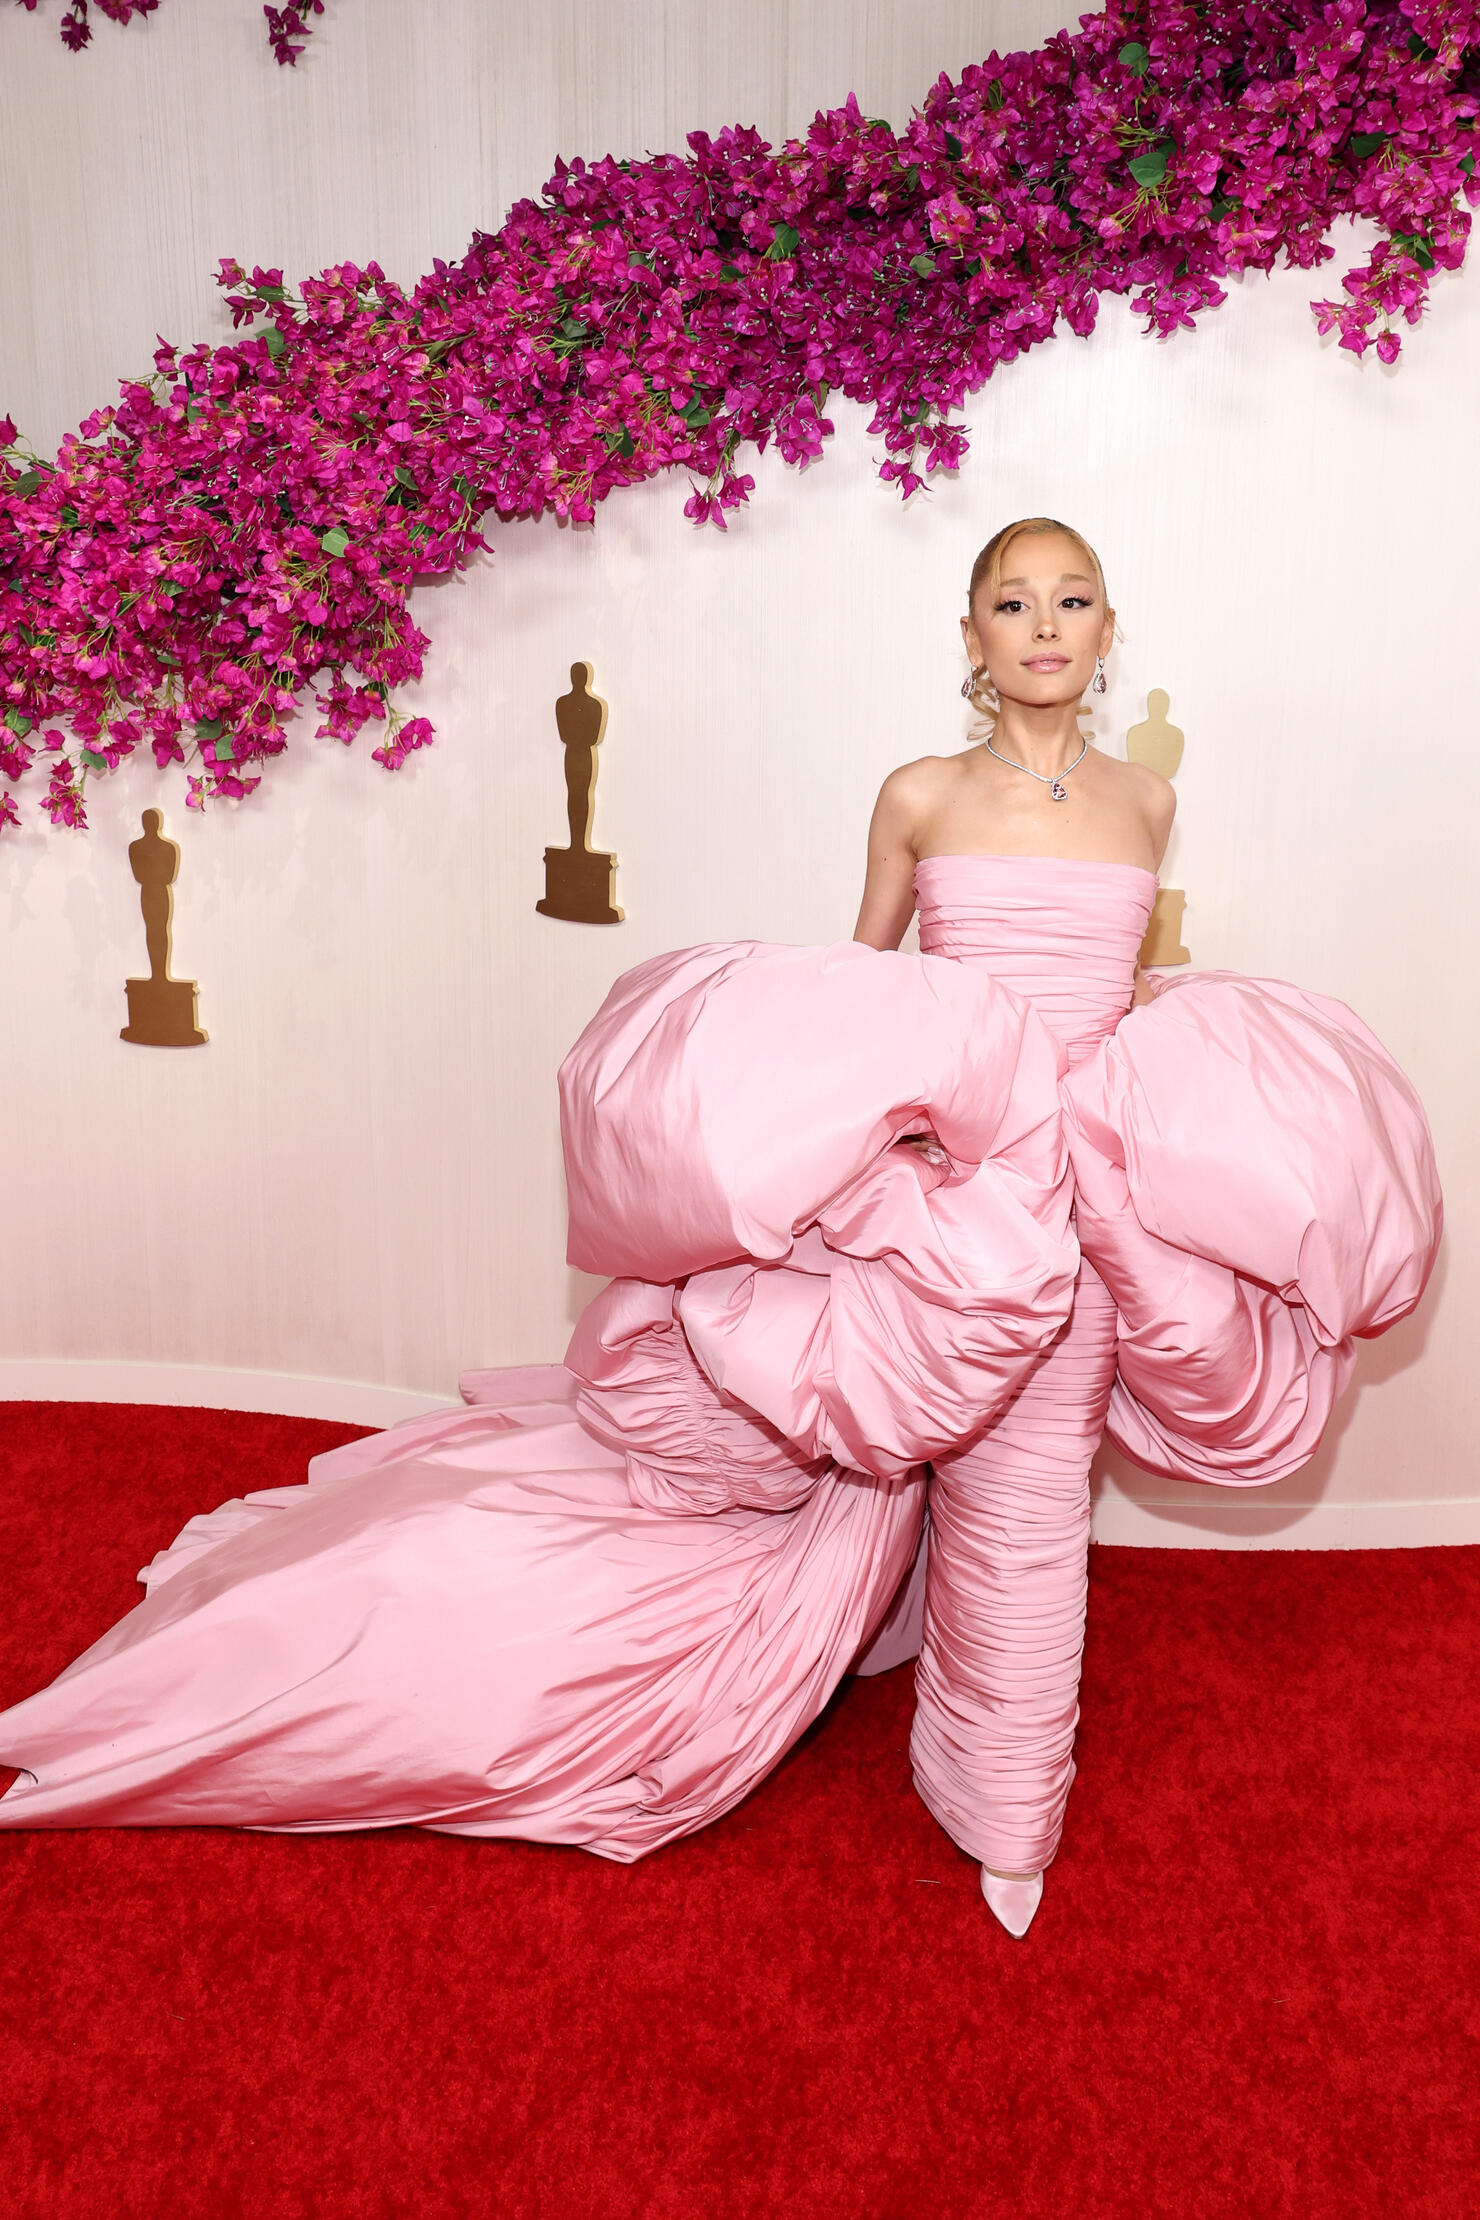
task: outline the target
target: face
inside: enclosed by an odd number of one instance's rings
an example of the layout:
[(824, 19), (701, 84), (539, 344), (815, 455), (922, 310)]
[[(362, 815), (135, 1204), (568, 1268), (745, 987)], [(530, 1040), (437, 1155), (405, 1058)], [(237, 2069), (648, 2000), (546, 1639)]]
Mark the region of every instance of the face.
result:
[(970, 616), (962, 620), (963, 638), (974, 669), (983, 665), (1000, 699), (1037, 707), (1055, 707), (1077, 702), (1093, 679), (1097, 657), (1109, 653), (1115, 621), (1077, 544), (1060, 532), (1016, 536), (1002, 550), (1001, 581), (995, 598), (980, 588)]

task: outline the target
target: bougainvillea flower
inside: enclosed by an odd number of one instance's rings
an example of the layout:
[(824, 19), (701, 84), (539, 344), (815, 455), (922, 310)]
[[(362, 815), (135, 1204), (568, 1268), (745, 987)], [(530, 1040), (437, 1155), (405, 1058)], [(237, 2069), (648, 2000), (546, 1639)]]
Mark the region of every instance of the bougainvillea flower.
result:
[[(1377, 243), (1314, 310), (1318, 332), (1391, 364), (1436, 272), (1460, 267), (1477, 198), (1480, 0), (1115, 0), (1078, 30), (939, 79), (900, 133), (847, 101), (777, 149), (746, 128), (691, 134), (686, 155), (559, 162), (543, 192), (406, 293), (375, 264), (331, 266), (290, 293), (279, 269), (220, 264), (236, 337), (223, 346), (158, 344), (153, 369), (41, 458), (0, 422), (0, 770), (14, 781), (50, 763), (45, 814), (81, 826), (85, 783), (146, 745), (159, 766), (185, 765), (189, 808), (252, 794), (306, 700), (317, 712), (316, 735), (350, 744), (369, 722), (383, 728), (373, 759), (394, 772), (433, 738), (427, 718), (401, 719), (391, 691), (421, 674), (429, 642), (410, 617), (411, 588), (488, 550), (484, 523), (543, 514), (588, 523), (610, 493), (668, 469), (686, 473), (688, 517), (723, 528), (753, 490), (742, 448), (805, 465), (824, 452), (831, 392), (869, 406), (884, 478), (906, 498), (967, 453), (961, 407), (997, 370), (1063, 327), (1088, 336), (1103, 295), (1127, 296), (1154, 335), (1190, 330), (1244, 271), (1322, 265), (1338, 218), (1365, 218)], [(307, 27), (303, 5), (268, 11), (276, 43)]]

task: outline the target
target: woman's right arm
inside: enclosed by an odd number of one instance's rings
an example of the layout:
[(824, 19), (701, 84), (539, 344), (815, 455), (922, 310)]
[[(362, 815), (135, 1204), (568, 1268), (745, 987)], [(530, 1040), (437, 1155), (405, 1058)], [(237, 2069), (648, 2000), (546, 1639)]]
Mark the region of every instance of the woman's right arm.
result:
[(922, 764), (909, 764), (890, 774), (880, 790), (869, 829), (865, 887), (853, 939), (883, 951), (897, 949), (915, 909), (913, 875), (917, 858), (914, 836), (921, 809)]

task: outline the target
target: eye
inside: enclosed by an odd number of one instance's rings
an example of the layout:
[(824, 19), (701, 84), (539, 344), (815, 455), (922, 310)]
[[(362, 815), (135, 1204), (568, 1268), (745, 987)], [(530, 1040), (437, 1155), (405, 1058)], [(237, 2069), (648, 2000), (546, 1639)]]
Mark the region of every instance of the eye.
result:
[(1021, 610), (1025, 606), (1021, 600), (1013, 597), (1007, 597), (996, 604), (997, 613), (1009, 613)]
[(1063, 607), (1087, 608), (1093, 606), (1090, 597), (1082, 595), (1065, 596), (1062, 603)]

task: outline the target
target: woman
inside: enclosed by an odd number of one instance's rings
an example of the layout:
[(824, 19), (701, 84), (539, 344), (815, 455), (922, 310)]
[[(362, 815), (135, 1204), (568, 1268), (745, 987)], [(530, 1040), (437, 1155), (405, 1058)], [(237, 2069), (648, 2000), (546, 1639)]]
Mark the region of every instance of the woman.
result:
[[(1147, 768), (1092, 751), (1077, 724), (1080, 700), (1103, 671), (1115, 630), (1098, 559), (1079, 533), (1039, 517), (1000, 531), (976, 559), (961, 630), (972, 669), (965, 689), (992, 717), (987, 738), (964, 754), (909, 763), (886, 779), (871, 824), (866, 885), (855, 937), (877, 948), (896, 948), (920, 900), (922, 947), (977, 963), (1038, 1006), (1077, 1063), (1151, 986), (1135, 965), (1176, 807), (1171, 783)], [(930, 1504), (936, 1542), (918, 1675), (940, 1698), (917, 1718), (912, 1755), (924, 1801), (955, 1839), (983, 1861), (983, 1888), (992, 1909), (1013, 1934), (1025, 1933), (1042, 1892), (1042, 1872), (1057, 1844), (1070, 1780), (1087, 1583), (1090, 1463), (1100, 1439), (1115, 1371), (1116, 1307), (1090, 1264), (1082, 1264), (1065, 1329), (994, 1428), (934, 1465)], [(991, 1861), (1018, 1854), (1031, 1868), (1003, 1874)]]
[[(710, 944), (655, 958), (622, 976), (560, 1070), (573, 1265), (613, 1276), (579, 1321), (564, 1364), (466, 1375), (467, 1410), (417, 1420), (314, 1461), (307, 1484), (260, 1492), (193, 1520), (142, 1574), (148, 1597), (50, 1686), (0, 1716), (0, 1759), (20, 1775), (0, 1800), (0, 1827), (204, 1823), (311, 1830), (402, 1824), (567, 1843), (630, 1861), (737, 1803), (819, 1713), (842, 1676), (920, 1653), (913, 1755), (921, 1795), (982, 1871), (983, 1894), (1010, 1933), (1025, 1933), (1058, 1841), (1071, 1772), (1086, 1563), (1088, 1462), (1103, 1425), (1149, 1469), (1232, 1482), (1270, 1479), (1308, 1459), (1351, 1361), (1353, 1334), (1379, 1331), (1418, 1301), (1438, 1236), (1438, 1198), (1424, 1117), (1406, 1080), (1350, 1011), (1296, 989), (1213, 974), (1151, 996), (1134, 969), (1172, 812), (1165, 782), (1078, 743), (1075, 710), (1114, 630), (1097, 562), (1077, 533), (1040, 518), (1001, 532), (977, 560), (964, 628), (974, 690), (995, 712), (982, 746), (895, 772), (878, 801), (857, 939), (821, 948)], [(918, 896), (922, 954), (896, 947)], [(1326, 1123), (1296, 1117), (1314, 1093)]]

